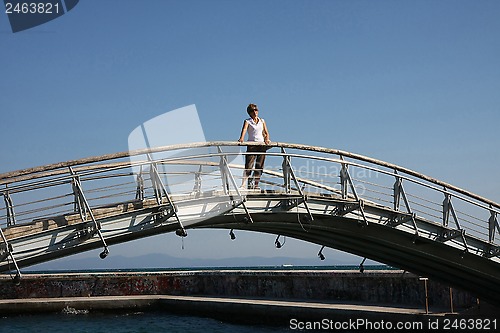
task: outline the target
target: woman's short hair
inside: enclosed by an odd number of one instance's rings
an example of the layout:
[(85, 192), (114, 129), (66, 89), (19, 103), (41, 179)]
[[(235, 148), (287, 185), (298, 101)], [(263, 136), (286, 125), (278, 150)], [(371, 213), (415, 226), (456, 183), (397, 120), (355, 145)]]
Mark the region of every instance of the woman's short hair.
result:
[(249, 114), (254, 110), (252, 109), (257, 108), (257, 105), (252, 103), (248, 105), (247, 109), (247, 113)]

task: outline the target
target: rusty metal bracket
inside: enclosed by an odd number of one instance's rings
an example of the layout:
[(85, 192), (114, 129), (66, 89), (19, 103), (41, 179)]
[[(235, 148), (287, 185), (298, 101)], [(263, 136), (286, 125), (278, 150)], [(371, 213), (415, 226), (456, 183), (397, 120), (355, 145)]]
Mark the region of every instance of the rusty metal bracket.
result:
[(391, 218), (389, 224), (390, 226), (394, 227), (411, 221), (415, 229), (414, 222), (416, 217), (416, 213), (395, 213)]
[(487, 250), (483, 255), (484, 257), (488, 258), (497, 257), (495, 256), (500, 256), (500, 246), (495, 246), (490, 244), (487, 249)]
[(438, 239), (443, 242), (445, 242), (449, 240), (458, 238), (463, 236), (462, 235), (466, 232), (464, 230), (446, 229), (440, 234), (440, 235)]
[(352, 203), (338, 203), (331, 213), (333, 215), (339, 216), (343, 216), (361, 208), (359, 202), (354, 202)]

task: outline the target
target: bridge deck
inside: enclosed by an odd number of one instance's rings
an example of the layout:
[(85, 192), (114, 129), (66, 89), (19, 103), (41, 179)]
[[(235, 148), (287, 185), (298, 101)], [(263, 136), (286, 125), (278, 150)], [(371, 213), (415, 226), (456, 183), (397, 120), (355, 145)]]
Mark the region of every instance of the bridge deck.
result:
[[(281, 152), (267, 152), (267, 165), (261, 183), (263, 190), (248, 190), (239, 188), (242, 178), (233, 174), (242, 172), (241, 153), (223, 152), (223, 148), (238, 146), (233, 143), (204, 143), (123, 154), (117, 154), (63, 163), (0, 175), (0, 183), (6, 184), (2, 194), (5, 206), (0, 213), (7, 223), (1, 228), (0, 257), (0, 270), (6, 271), (22, 267), (103, 246), (103, 258), (107, 255), (109, 245), (166, 232), (174, 232), (183, 237), (190, 228), (218, 228), (250, 230), (289, 236), (356, 254), (419, 274), (440, 279), (500, 302), (500, 247), (494, 238), (500, 231), (498, 221), (499, 205), (487, 199), (401, 167), (354, 154), (322, 148), (276, 143)], [(148, 158), (131, 161), (132, 165), (118, 159), (131, 155), (138, 156), (147, 153)], [(182, 155), (151, 155), (182, 150)], [(25, 202), (15, 205), (21, 196), (26, 197)], [(285, 148), (299, 150), (291, 154)], [(201, 153), (198, 148), (210, 149)]]

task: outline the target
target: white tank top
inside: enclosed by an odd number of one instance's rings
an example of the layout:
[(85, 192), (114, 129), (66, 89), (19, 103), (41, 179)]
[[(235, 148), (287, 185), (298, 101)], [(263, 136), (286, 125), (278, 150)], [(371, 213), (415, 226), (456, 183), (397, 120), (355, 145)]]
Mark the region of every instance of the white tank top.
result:
[(264, 137), (263, 133), (264, 127), (263, 125), (264, 121), (262, 118), (257, 118), (259, 123), (255, 123), (253, 119), (249, 118), (245, 120), (248, 124), (248, 141), (264, 142)]

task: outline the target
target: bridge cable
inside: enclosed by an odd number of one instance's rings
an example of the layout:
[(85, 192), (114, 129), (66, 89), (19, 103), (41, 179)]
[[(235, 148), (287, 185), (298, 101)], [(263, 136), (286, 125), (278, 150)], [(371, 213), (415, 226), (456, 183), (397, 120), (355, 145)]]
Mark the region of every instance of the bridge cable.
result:
[[(309, 232), (309, 230), (306, 230), (301, 220), (300, 215), (298, 204), (298, 201), (296, 207), (297, 216), (297, 220), (301, 227), (305, 232)], [(297, 201), (299, 200), (297, 199), (296, 199)]]
[(286, 236), (283, 237), (283, 243), (280, 242), (279, 239), (281, 235), (278, 235), (275, 241), (275, 245), (278, 249), (285, 245), (286, 241)]
[(359, 269), (360, 273), (363, 273), (365, 269), (364, 266), (364, 264), (367, 258), (365, 257), (362, 261), (359, 266)]
[(325, 247), (325, 245), (323, 245), (318, 253), (318, 258), (319, 256), (320, 260), (325, 260), (325, 257), (322, 252)]

